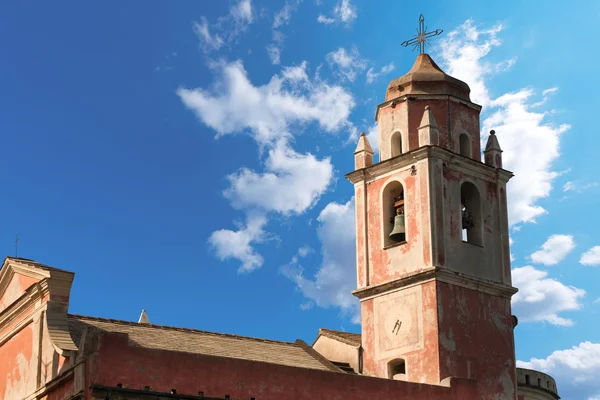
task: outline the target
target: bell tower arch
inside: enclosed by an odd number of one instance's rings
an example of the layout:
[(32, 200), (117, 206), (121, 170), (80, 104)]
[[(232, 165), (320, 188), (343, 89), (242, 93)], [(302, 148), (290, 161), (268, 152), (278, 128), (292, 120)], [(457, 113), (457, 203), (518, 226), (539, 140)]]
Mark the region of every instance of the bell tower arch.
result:
[(357, 288), (353, 293), (361, 302), (363, 359), (365, 373), (380, 377), (435, 384), (451, 377), (477, 379), (482, 399), (516, 399), (515, 357), (510, 299), (516, 291), (511, 284), (506, 195), (506, 185), (513, 174), (502, 169), (500, 145), (492, 132), (485, 150), (485, 163), (481, 159), (479, 106), (470, 101), (470, 89), (467, 84), (446, 74), (427, 54), (420, 54), (408, 73), (390, 82), (383, 103), (377, 107), (380, 163), (373, 163), (372, 150), (365, 134), (361, 135), (355, 154), (355, 171), (345, 175), (355, 186), (357, 245)]

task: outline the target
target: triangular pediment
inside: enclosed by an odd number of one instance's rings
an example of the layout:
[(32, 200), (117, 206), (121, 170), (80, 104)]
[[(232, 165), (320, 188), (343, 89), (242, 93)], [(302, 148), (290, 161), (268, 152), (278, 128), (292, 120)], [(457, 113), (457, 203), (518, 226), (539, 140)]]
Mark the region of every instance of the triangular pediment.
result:
[[(31, 260), (13, 257), (6, 257), (0, 269), (0, 313), (24, 295), (31, 287), (44, 280), (47, 282), (50, 277), (56, 277), (60, 283), (56, 293), (60, 296), (65, 294), (67, 302), (71, 284), (73, 277), (73, 273), (61, 270), (41, 264)], [(68, 286), (67, 290), (60, 290)]]

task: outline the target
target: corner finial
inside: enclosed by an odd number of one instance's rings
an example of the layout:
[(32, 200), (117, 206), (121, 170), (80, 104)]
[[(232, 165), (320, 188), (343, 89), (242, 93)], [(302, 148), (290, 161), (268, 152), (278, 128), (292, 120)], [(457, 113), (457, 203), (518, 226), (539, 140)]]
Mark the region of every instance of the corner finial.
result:
[(492, 166), (496, 168), (502, 168), (502, 151), (497, 137), (494, 130), (490, 130), (489, 136), (486, 145), (484, 152), (484, 160), (485, 164)]
[(490, 135), (495, 135), (495, 130), (490, 130)]
[(370, 144), (367, 136), (365, 132), (362, 132), (360, 135), (357, 146), (354, 153), (355, 159), (355, 170), (361, 169), (369, 166), (373, 165), (373, 156), (374, 152)]

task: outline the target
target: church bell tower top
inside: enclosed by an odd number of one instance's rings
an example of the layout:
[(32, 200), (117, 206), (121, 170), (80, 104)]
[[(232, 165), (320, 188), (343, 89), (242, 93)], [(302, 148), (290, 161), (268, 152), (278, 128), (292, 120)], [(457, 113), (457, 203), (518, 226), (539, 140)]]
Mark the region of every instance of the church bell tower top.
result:
[(405, 95), (414, 94), (445, 95), (451, 95), (470, 102), (470, 88), (466, 83), (448, 75), (442, 70), (428, 54), (423, 53), (418, 55), (417, 59), (409, 72), (402, 76), (391, 81), (386, 92), (386, 101), (390, 101), (394, 99)]

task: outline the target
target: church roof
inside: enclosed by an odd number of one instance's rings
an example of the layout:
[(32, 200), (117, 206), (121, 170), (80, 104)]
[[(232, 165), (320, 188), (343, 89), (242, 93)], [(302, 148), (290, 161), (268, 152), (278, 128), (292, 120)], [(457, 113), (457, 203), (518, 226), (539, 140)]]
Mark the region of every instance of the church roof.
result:
[(414, 64), (408, 73), (391, 81), (388, 86), (386, 94), (386, 102), (401, 96), (412, 94), (434, 94), (451, 95), (470, 102), (470, 88), (466, 83), (448, 75), (442, 70), (428, 54), (419, 54)]
[(314, 342), (316, 342), (320, 336), (324, 336), (348, 344), (352, 346), (360, 346), (362, 342), (361, 339), (361, 334), (340, 331), (321, 328), (317, 337)]
[(79, 344), (84, 329), (88, 327), (96, 328), (102, 331), (128, 334), (130, 346), (152, 349), (241, 359), (295, 367), (341, 372), (339, 368), (332, 364), (300, 339), (295, 342), (286, 342), (254, 338), (190, 329), (150, 324), (142, 324), (131, 322), (69, 314), (69, 325), (74, 342)]

